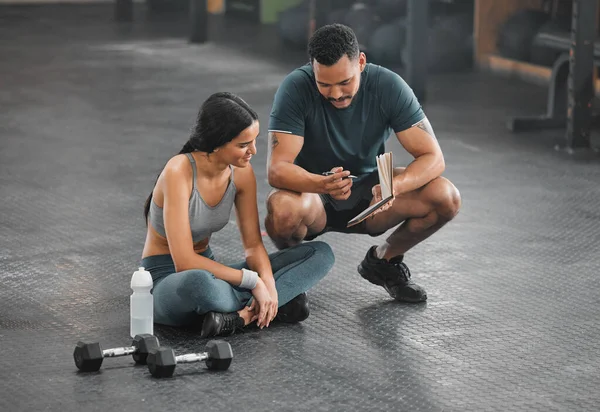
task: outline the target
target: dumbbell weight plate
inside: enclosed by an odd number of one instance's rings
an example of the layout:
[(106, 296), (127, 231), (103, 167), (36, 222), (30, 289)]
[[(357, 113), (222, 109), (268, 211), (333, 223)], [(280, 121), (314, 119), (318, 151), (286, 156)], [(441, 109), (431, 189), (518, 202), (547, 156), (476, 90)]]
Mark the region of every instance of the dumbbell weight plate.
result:
[(158, 339), (154, 335), (148, 334), (141, 334), (135, 336), (131, 345), (137, 348), (137, 351), (132, 354), (132, 356), (136, 364), (146, 365), (148, 355), (151, 351), (158, 350), (160, 346)]
[(227, 342), (218, 340), (212, 340), (207, 343), (206, 347), (206, 351), (209, 356), (205, 361), (206, 365), (209, 370), (226, 370), (230, 367), (233, 357), (231, 345)]
[(99, 370), (103, 361), (103, 357), (102, 350), (98, 342), (90, 343), (79, 341), (76, 346), (73, 354), (76, 367), (81, 371), (86, 372), (94, 372)]
[(148, 370), (153, 377), (160, 378), (172, 377), (176, 367), (175, 353), (171, 348), (165, 347), (161, 348), (158, 348), (149, 352), (147, 359)]

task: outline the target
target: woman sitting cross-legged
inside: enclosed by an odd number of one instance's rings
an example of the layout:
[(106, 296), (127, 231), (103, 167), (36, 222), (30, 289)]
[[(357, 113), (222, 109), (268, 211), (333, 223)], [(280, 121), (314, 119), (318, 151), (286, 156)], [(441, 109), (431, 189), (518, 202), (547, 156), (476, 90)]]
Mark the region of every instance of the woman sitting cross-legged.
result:
[[(255, 321), (261, 329), (275, 320), (292, 323), (304, 320), (309, 315), (306, 293), (326, 275), (334, 264), (334, 255), (328, 244), (318, 241), (308, 242), (268, 255), (263, 244), (260, 229), (257, 204), (257, 183), (249, 160), (256, 152), (256, 139), (259, 133), (258, 116), (240, 97), (229, 93), (215, 93), (202, 104), (193, 132), (181, 151), (167, 162), (146, 202), (144, 210), (148, 226), (141, 264), (152, 274), (155, 323), (173, 326), (192, 326), (204, 318), (200, 337), (227, 335)], [(224, 227), (229, 221), (231, 211), (234, 205), (246, 259), (238, 264), (227, 266), (216, 261), (209, 246), (210, 236)]]

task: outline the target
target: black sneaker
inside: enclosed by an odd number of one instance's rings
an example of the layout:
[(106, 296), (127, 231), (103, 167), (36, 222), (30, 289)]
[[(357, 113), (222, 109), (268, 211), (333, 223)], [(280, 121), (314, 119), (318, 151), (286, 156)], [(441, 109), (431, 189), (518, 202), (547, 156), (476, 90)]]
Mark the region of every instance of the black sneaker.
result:
[(205, 314), (200, 335), (201, 338), (216, 336), (225, 336), (234, 334), (238, 329), (242, 329), (244, 326), (244, 319), (236, 312), (227, 313), (213, 312), (209, 312)]
[(275, 320), (286, 323), (295, 323), (300, 322), (306, 319), (309, 315), (309, 311), (308, 298), (306, 293), (302, 293), (297, 296), (287, 303), (279, 308)]
[(363, 278), (376, 285), (383, 286), (390, 296), (396, 300), (406, 302), (421, 302), (427, 300), (427, 294), (424, 289), (412, 281), (410, 271), (406, 264), (402, 262), (403, 256), (394, 257), (388, 261), (384, 259), (378, 259), (375, 254), (376, 246), (372, 246), (367, 253), (365, 258), (358, 267), (358, 272)]

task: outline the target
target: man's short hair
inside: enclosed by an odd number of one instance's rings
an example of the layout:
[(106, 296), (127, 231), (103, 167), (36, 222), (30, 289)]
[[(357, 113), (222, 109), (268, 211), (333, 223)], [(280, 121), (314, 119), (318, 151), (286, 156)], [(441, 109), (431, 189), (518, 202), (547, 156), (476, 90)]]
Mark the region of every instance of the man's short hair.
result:
[(310, 39), (308, 45), (308, 53), (311, 64), (316, 60), (318, 63), (326, 66), (331, 66), (336, 63), (346, 54), (351, 61), (359, 55), (359, 45), (355, 34), (350, 27), (337, 23), (323, 26), (316, 30)]

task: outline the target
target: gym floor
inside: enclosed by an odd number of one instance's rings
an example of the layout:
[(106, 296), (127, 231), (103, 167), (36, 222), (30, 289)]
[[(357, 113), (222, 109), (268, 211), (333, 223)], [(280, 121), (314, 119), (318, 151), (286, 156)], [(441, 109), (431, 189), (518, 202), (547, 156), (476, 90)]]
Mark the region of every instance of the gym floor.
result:
[[(299, 325), (277, 325), (228, 337), (235, 356), (228, 372), (209, 372), (203, 364), (179, 365), (171, 379), (153, 379), (145, 366), (134, 367), (130, 356), (105, 360), (99, 373), (77, 373), (72, 354), (77, 340), (98, 340), (104, 348), (129, 346), (129, 280), (138, 265), (145, 235), (142, 207), (162, 166), (185, 143), (200, 103), (211, 93), (223, 89), (239, 93), (259, 112), (262, 124), (258, 154), (252, 161), (258, 178), (261, 221), (265, 215), (266, 177), (266, 129), (272, 96), (285, 73), (306, 60), (304, 53), (291, 53), (275, 43), (271, 32), (211, 18), (211, 43), (199, 46), (187, 43), (187, 19), (152, 19), (139, 4), (133, 25), (113, 23), (111, 6), (0, 7), (0, 347), (0, 411), (244, 410), (249, 411), (411, 410), (416, 411), (592, 411), (600, 405), (600, 298), (598, 289), (600, 226), (600, 165), (593, 157), (568, 155), (552, 149), (565, 130), (512, 135), (504, 124), (509, 115), (542, 113), (545, 108), (546, 88), (485, 73), (461, 73), (430, 76), (425, 107), (446, 156), (446, 175), (461, 191), (464, 205), (456, 220), (406, 255), (415, 280), (427, 289), (430, 300), (422, 305), (398, 304), (381, 288), (364, 281), (355, 270), (369, 246), (385, 239), (331, 233), (321, 237), (333, 247), (337, 261), (331, 273), (309, 293), (312, 315)], [(198, 331), (155, 327), (161, 345), (172, 346), (178, 354), (202, 351), (207, 341), (198, 337)], [(218, 259), (226, 263), (242, 259), (242, 249), (233, 214), (231, 223), (211, 241)], [(400, 165), (411, 160), (393, 138), (388, 143)], [(268, 251), (276, 250), (265, 236)]]

